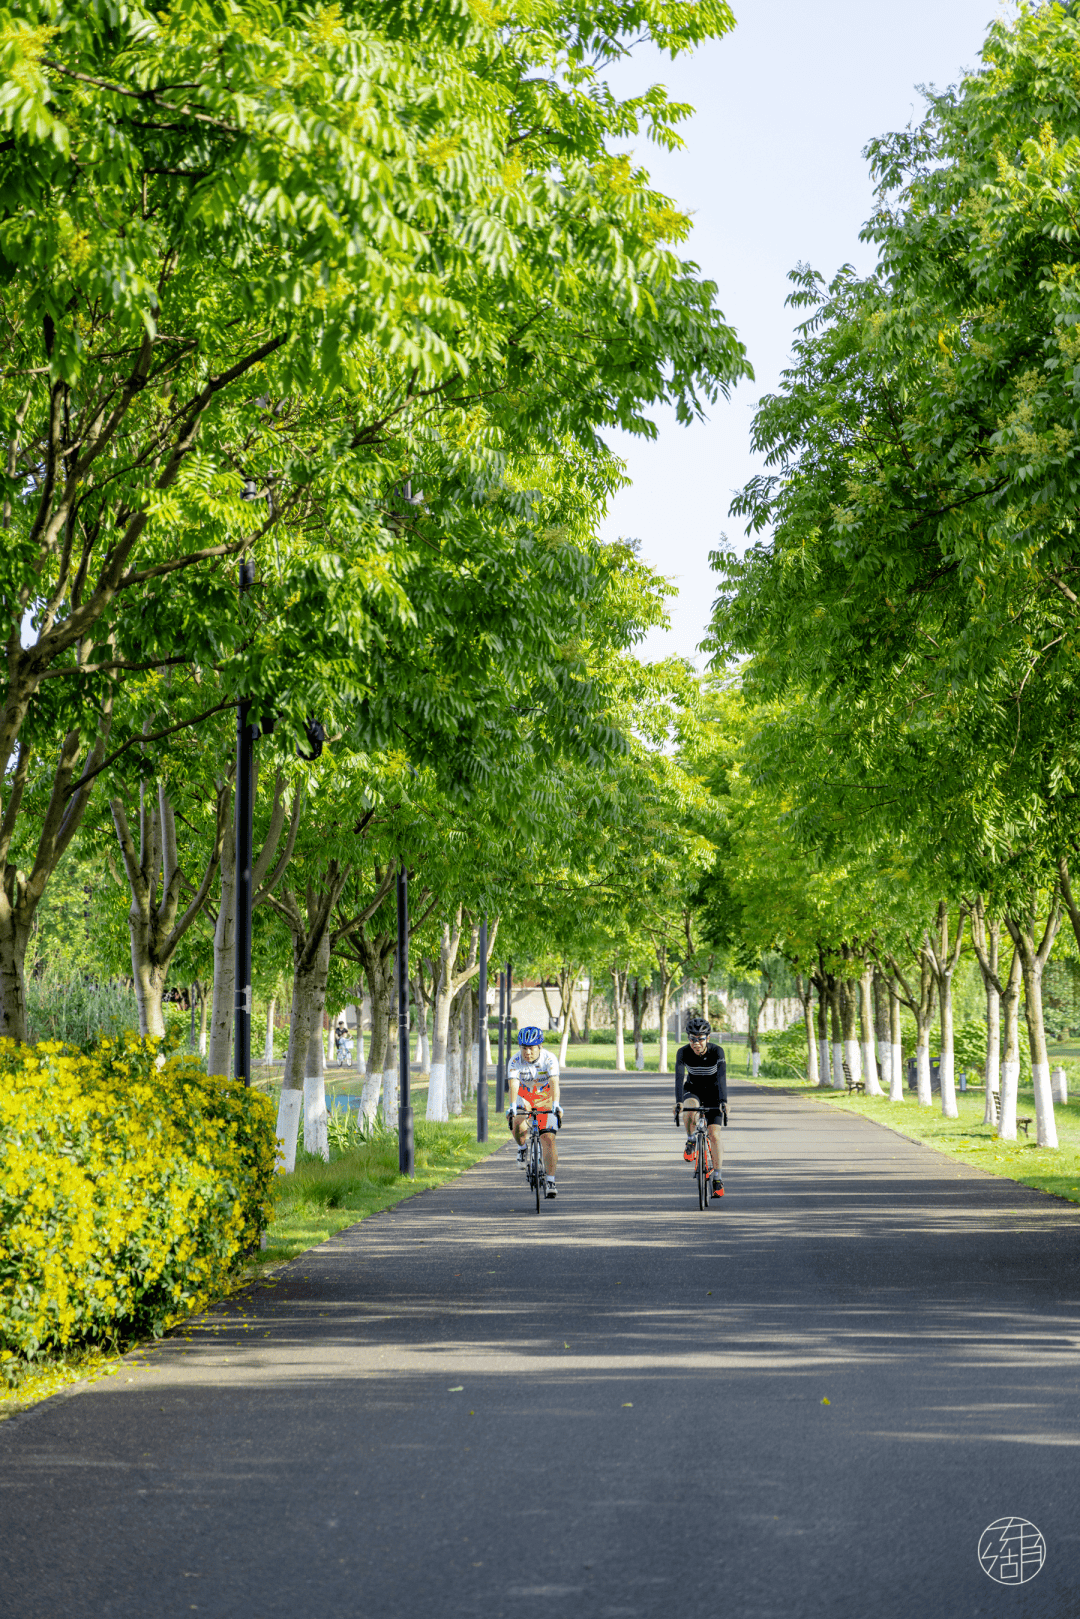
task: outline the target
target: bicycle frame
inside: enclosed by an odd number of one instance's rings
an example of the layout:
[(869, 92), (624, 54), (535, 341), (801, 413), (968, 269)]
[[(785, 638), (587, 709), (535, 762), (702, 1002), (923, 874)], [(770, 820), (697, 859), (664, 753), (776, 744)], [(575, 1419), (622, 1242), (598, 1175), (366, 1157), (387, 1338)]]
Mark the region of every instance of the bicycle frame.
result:
[(528, 1131), (525, 1142), (526, 1150), (526, 1167), (528, 1183), (535, 1191), (537, 1214), (540, 1209), (541, 1199), (546, 1197), (547, 1176), (544, 1162), (540, 1130), (537, 1121), (537, 1109), (521, 1109), (522, 1114), (528, 1118)]
[(682, 1111), (688, 1111), (696, 1114), (695, 1128), (689, 1137), (695, 1144), (695, 1175), (699, 1196), (699, 1211), (707, 1208), (712, 1198), (712, 1177), (713, 1169), (712, 1152), (708, 1137), (708, 1128), (705, 1118), (705, 1109), (700, 1104), (696, 1107), (688, 1107), (684, 1104), (679, 1104), (676, 1116), (677, 1125)]

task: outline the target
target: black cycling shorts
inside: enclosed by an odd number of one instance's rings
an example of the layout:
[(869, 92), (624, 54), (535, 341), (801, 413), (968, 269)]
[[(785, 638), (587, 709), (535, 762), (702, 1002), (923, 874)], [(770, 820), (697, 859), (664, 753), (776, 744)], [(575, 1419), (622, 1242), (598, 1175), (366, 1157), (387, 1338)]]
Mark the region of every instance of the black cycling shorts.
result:
[(722, 1106), (708, 1103), (701, 1103), (699, 1099), (691, 1095), (684, 1095), (682, 1106), (684, 1111), (704, 1112), (707, 1126), (722, 1124)]

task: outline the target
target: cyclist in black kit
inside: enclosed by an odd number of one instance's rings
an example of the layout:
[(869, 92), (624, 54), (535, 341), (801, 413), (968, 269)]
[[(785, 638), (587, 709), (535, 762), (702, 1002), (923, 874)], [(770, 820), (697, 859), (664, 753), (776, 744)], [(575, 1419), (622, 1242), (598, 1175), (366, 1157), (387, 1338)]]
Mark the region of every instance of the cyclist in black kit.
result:
[[(726, 1060), (723, 1047), (709, 1042), (710, 1025), (704, 1017), (690, 1017), (687, 1022), (688, 1044), (677, 1050), (675, 1070), (675, 1118), (681, 1105), (688, 1138), (696, 1128), (696, 1104), (700, 1104), (705, 1113), (713, 1164), (712, 1196), (717, 1197), (725, 1195), (721, 1176), (722, 1154), (720, 1123), (727, 1124)], [(694, 1150), (688, 1139), (684, 1151), (684, 1160), (694, 1162)]]

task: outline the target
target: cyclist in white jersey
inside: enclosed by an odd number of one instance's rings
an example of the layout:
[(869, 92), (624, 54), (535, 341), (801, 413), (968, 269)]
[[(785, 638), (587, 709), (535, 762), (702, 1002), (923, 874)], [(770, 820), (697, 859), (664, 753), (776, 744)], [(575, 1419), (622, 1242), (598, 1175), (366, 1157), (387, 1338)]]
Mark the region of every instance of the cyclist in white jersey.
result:
[(526, 1026), (518, 1034), (519, 1050), (506, 1067), (511, 1101), (505, 1116), (518, 1144), (517, 1162), (525, 1163), (528, 1126), (527, 1111), (537, 1111), (546, 1178), (546, 1197), (556, 1198), (555, 1174), (558, 1156), (554, 1137), (562, 1122), (562, 1109), (559, 1102), (560, 1078), (558, 1061), (551, 1052), (543, 1050), (543, 1033), (537, 1026)]

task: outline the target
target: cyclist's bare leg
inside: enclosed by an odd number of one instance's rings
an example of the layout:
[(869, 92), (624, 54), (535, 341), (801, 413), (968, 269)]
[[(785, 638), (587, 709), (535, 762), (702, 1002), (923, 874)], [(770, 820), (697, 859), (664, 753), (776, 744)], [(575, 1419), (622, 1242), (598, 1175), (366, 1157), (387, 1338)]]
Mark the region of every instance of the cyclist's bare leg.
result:
[(540, 1136), (544, 1161), (545, 1171), (548, 1177), (554, 1178), (556, 1172), (558, 1157), (554, 1133), (545, 1133)]
[(722, 1149), (720, 1126), (716, 1124), (709, 1124), (707, 1131), (711, 1154), (714, 1174), (719, 1176), (722, 1172), (723, 1148)]
[(683, 1117), (685, 1123), (687, 1136), (692, 1135), (696, 1127), (697, 1117), (696, 1110), (684, 1110)]
[(528, 1122), (527, 1117), (523, 1115), (519, 1115), (514, 1118), (512, 1126), (512, 1130), (515, 1138), (520, 1147), (526, 1144), (528, 1133)]

